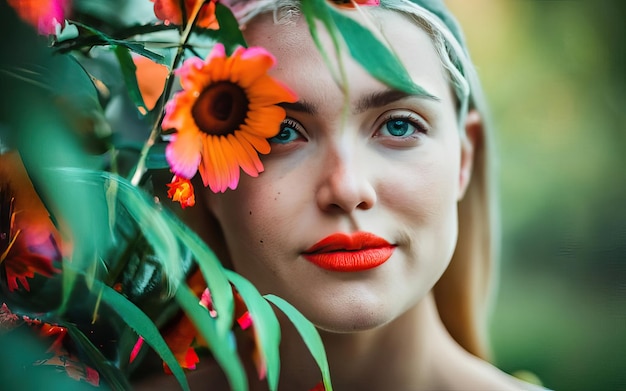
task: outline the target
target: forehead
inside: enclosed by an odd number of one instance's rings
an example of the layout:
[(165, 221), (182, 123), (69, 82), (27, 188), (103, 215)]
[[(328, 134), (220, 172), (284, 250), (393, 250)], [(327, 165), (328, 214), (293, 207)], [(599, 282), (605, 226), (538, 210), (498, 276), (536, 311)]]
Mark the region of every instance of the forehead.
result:
[[(295, 17), (288, 22), (276, 23), (271, 13), (257, 17), (243, 31), (249, 46), (262, 46), (271, 52), (277, 59), (277, 65), (270, 71), (271, 75), (284, 82), (300, 95), (306, 92), (308, 100), (313, 95), (322, 101), (333, 98), (329, 95), (341, 92), (318, 49), (313, 41), (308, 27), (303, 17)], [(450, 85), (440, 59), (429, 35), (416, 23), (403, 14), (385, 9), (367, 7), (367, 24), (373, 26), (379, 39), (386, 43), (396, 55), (404, 66), (415, 83), (444, 102), (453, 100)], [(361, 65), (356, 63), (350, 56), (347, 49), (343, 48), (341, 58), (345, 67), (348, 84), (351, 95), (357, 96), (362, 92), (386, 88), (382, 83), (372, 77)], [(318, 30), (323, 47), (333, 63), (338, 64), (331, 38), (320, 23)], [(362, 18), (358, 11), (342, 11), (356, 19)]]

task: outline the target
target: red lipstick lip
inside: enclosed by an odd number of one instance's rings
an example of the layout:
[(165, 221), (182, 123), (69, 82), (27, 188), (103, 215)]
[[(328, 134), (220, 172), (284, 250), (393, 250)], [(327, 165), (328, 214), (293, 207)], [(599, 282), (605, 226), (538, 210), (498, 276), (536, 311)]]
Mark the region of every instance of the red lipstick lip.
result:
[(371, 233), (365, 232), (357, 232), (352, 234), (340, 233), (336, 233), (324, 238), (303, 252), (302, 254), (305, 259), (321, 268), (332, 271), (349, 272), (363, 271), (374, 268), (383, 264), (390, 258), (396, 247), (385, 240)]

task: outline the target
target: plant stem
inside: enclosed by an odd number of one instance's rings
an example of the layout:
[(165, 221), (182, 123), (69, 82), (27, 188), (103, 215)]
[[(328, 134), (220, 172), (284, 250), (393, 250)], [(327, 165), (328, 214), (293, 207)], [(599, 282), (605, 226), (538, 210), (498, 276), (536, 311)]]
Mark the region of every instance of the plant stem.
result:
[(159, 113), (157, 118), (154, 123), (149, 136), (142, 149), (139, 159), (131, 176), (130, 183), (137, 187), (146, 170), (146, 161), (149, 150), (153, 146), (160, 134), (160, 126), (165, 114), (164, 109), (165, 104), (171, 93), (173, 87), (174, 77), (174, 72), (183, 55), (193, 27), (197, 21), (200, 11), (205, 4), (212, 0), (203, 0), (197, 2), (194, 8), (182, 34), (179, 46), (166, 80), (164, 91), (160, 98), (158, 107)]

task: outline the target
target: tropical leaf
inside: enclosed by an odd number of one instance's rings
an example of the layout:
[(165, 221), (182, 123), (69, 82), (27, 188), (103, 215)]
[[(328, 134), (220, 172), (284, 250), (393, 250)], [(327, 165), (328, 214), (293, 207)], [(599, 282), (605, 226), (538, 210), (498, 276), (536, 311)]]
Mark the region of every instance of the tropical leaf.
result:
[(108, 386), (114, 390), (119, 390), (130, 389), (132, 388), (126, 377), (122, 371), (111, 364), (102, 353), (91, 341), (87, 336), (75, 326), (71, 324), (62, 324), (67, 330), (70, 337), (80, 348), (81, 352), (88, 358), (88, 362), (93, 364), (98, 372), (103, 378)]
[(221, 338), (225, 338), (230, 333), (233, 322), (234, 314), (234, 300), (231, 285), (226, 277), (225, 270), (214, 252), (188, 227), (179, 220), (168, 213), (164, 213), (168, 225), (172, 232), (191, 253), (196, 261), (211, 293), (214, 307), (216, 311), (219, 315), (215, 321), (215, 326), (218, 334)]
[[(218, 330), (216, 326), (216, 319), (212, 318), (207, 310), (199, 304), (199, 300), (187, 286), (181, 286), (176, 292), (176, 298), (187, 315), (193, 322), (200, 333), (208, 343), (212, 353), (218, 363), (224, 372), (230, 384), (231, 389), (235, 391), (243, 391), (248, 389), (248, 384), (246, 375), (242, 364), (236, 350), (236, 346), (232, 342), (234, 339), (229, 335), (222, 335)], [(218, 313), (218, 319), (222, 315)]]
[(323, 343), (317, 330), (313, 324), (307, 319), (294, 307), (282, 298), (269, 294), (264, 296), (267, 300), (275, 305), (289, 318), (296, 328), (319, 367), (322, 375), (324, 386), (326, 391), (332, 391), (332, 386), (330, 376), (330, 371)]
[(243, 299), (251, 316), (255, 333), (258, 339), (260, 351), (267, 365), (267, 379), (270, 390), (277, 390), (280, 371), (280, 364), (279, 345), (281, 336), (279, 323), (273, 310), (266, 300), (262, 297), (254, 285), (243, 277), (234, 272), (227, 270), (226, 272), (229, 279)]
[(218, 3), (216, 5), (215, 14), (219, 24), (219, 39), (224, 45), (229, 56), (235, 48), (239, 46), (247, 47), (245, 40), (239, 28), (239, 24), (228, 7)]
[(156, 143), (150, 147), (150, 149), (146, 158), (146, 167), (148, 170), (153, 169), (168, 169), (170, 166), (166, 159), (165, 151), (167, 144), (162, 142), (160, 143)]
[[(103, 32), (85, 24), (75, 21), (71, 21), (71, 23), (77, 26), (81, 31), (81, 29), (87, 32), (92, 39), (83, 41), (82, 44), (89, 47), (94, 46), (110, 45), (111, 46), (123, 46), (138, 54), (146, 57), (158, 63), (163, 64), (165, 59), (159, 54), (146, 49), (143, 43), (131, 41), (123, 39), (118, 39), (111, 37)], [(64, 51), (68, 51), (67, 47), (71, 47), (73, 49), (77, 49), (84, 46), (79, 46), (75, 40), (73, 44), (68, 41), (63, 41), (59, 46), (59, 50)]]
[[(326, 0), (310, 0), (302, 2), (302, 10), (316, 45), (324, 57), (326, 63), (336, 80), (339, 76), (339, 85), (347, 92), (346, 80), (341, 57), (342, 42), (339, 37), (343, 40), (353, 58), (358, 62), (375, 78), (393, 88), (412, 94), (424, 96), (430, 96), (423, 88), (414, 83), (410, 76), (396, 55), (367, 28), (355, 20), (343, 14), (339, 11)], [(316, 24), (317, 20), (321, 21), (331, 37), (340, 69), (335, 68), (320, 40)]]
[(118, 60), (129, 96), (139, 111), (141, 113), (145, 115), (148, 111), (138, 86), (136, 74), (137, 69), (133, 61), (128, 47), (116, 45), (113, 50)]
[(134, 331), (144, 339), (146, 343), (154, 349), (168, 366), (184, 390), (190, 390), (188, 385), (184, 372), (167, 344), (161, 335), (158, 329), (147, 315), (131, 302), (122, 295), (111, 288), (103, 284), (98, 284), (97, 289), (102, 291), (102, 300), (110, 306)]

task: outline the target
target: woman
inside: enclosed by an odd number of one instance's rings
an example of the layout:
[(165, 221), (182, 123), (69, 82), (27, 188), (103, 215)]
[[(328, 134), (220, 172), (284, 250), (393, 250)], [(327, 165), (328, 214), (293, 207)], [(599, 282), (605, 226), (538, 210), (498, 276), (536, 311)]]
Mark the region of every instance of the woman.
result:
[[(419, 390), (423, 389), (498, 390), (531, 389), (482, 360), (490, 357), (485, 335), (495, 238), (489, 172), (489, 129), (480, 88), (456, 24), (440, 1), (387, 0), (376, 6), (340, 11), (369, 26), (389, 44), (423, 94), (408, 94), (381, 83), (349, 56), (342, 56), (345, 78), (342, 90), (314, 42), (296, 1), (235, 2), (231, 5), (242, 26), (247, 44), (265, 48), (277, 58), (277, 65), (269, 74), (293, 90), (299, 101), (281, 104), (287, 114), (277, 135), (269, 139), (272, 150), (263, 160), (265, 171), (257, 177), (241, 176), (237, 189), (223, 193), (196, 192), (196, 208), (206, 208), (204, 217), (195, 209), (188, 221), (223, 258), (224, 262), (249, 280), (263, 293), (273, 293), (288, 300), (319, 328), (327, 351), (333, 383), (336, 390)], [(282, 321), (280, 390), (307, 390), (319, 383), (319, 371), (295, 331)], [(215, 384), (213, 368), (191, 374), (191, 384)], [(330, 35), (321, 33), (320, 40), (331, 64), (337, 64)], [(263, 389), (264, 383), (251, 381), (251, 389)]]

